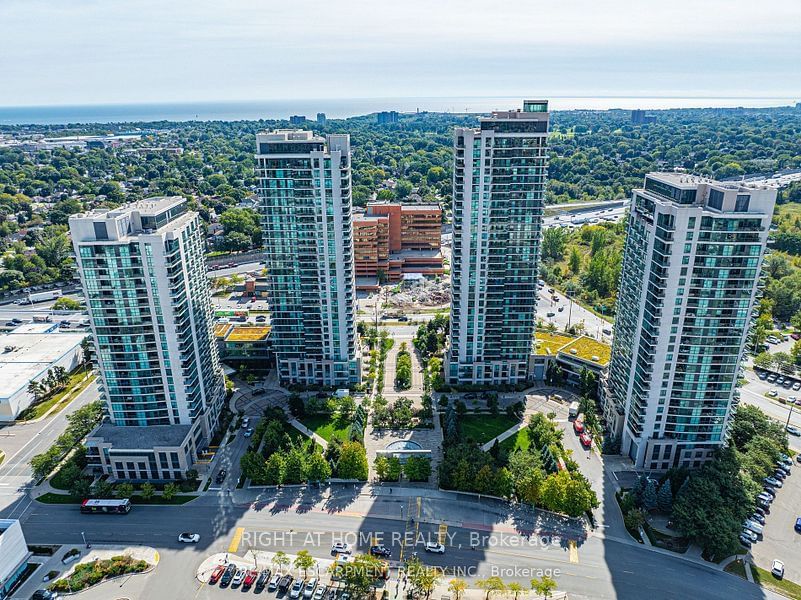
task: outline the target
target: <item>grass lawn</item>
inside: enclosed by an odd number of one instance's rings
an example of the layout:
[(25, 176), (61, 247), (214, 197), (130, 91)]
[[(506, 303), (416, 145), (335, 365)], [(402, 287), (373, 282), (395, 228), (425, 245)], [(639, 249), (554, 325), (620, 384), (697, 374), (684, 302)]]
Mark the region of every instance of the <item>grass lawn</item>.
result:
[(779, 580), (768, 571), (753, 565), (752, 564), (751, 569), (754, 581), (763, 587), (781, 594), (793, 599), (801, 599), (801, 585), (795, 583), (784, 579)]
[(459, 419), (459, 425), (465, 437), (470, 438), (479, 443), (484, 444), (515, 425), (519, 422), (516, 418), (507, 416), (506, 414), (493, 415), (483, 414), (468, 414)]
[(82, 367), (72, 374), (65, 388), (40, 402), (27, 408), (19, 415), (17, 420), (22, 421), (26, 421), (36, 419), (42, 417), (48, 410), (54, 406), (59, 405), (55, 412), (62, 410), (68, 404), (67, 397), (72, 400), (87, 387), (94, 379), (92, 376), (85, 381), (80, 381), (86, 376)]
[(523, 428), (514, 435), (504, 440), (500, 444), (500, 449), (508, 454), (510, 454), (518, 449), (525, 451), (530, 447), (531, 443), (528, 432), (528, 428)]
[(739, 559), (733, 561), (726, 566), (724, 570), (729, 573), (737, 575), (743, 579), (747, 579), (744, 563)]
[(327, 414), (316, 414), (314, 415), (307, 415), (299, 419), (300, 422), (321, 437), (327, 441), (331, 441), (334, 437), (343, 441), (347, 441), (349, 432), (350, 424), (341, 424), (333, 415)]

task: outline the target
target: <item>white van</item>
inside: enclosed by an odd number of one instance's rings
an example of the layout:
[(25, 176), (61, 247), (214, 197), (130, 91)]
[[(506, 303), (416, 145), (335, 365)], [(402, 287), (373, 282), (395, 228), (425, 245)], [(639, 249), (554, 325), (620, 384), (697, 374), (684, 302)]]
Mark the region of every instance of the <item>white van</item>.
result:
[(574, 401), (570, 403), (569, 408), (569, 417), (572, 418), (577, 416), (579, 412), (580, 408), (580, 404), (578, 401)]

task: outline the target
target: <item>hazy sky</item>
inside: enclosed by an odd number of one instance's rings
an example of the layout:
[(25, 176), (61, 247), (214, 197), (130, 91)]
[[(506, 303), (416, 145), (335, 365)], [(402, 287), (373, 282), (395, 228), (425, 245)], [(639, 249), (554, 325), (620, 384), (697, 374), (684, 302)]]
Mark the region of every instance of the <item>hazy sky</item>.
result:
[(740, 96), (801, 97), (801, 0), (547, 0), (390, 0), (0, 0), (0, 106), (21, 105), (324, 98), (449, 96)]

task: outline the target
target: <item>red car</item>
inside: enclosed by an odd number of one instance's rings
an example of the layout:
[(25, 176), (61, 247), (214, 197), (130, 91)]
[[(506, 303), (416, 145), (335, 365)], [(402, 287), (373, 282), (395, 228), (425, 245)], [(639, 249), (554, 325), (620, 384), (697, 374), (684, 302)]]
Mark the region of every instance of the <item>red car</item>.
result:
[(217, 583), (226, 569), (226, 565), (218, 565), (214, 570), (209, 579), (209, 585), (213, 585)]
[(248, 570), (244, 579), (242, 586), (243, 591), (249, 589), (255, 582), (258, 576), (258, 572), (255, 570)]
[(580, 440), (583, 445), (588, 448), (591, 446), (592, 442), (592, 438), (588, 433), (584, 432), (579, 437)]
[(582, 434), (584, 431), (584, 425), (582, 421), (580, 420), (575, 420), (573, 423), (574, 432), (578, 434)]
[(793, 333), (789, 335), (792, 339), (797, 340), (801, 339), (801, 334), (797, 333)]

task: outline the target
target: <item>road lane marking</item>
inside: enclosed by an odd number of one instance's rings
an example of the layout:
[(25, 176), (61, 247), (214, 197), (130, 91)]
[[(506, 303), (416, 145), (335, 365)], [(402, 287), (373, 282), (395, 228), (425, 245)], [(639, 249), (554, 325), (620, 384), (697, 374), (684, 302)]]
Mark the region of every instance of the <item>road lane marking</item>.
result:
[(438, 543), (444, 545), (447, 538), (447, 534), (448, 526), (443, 523), (439, 525), (438, 538)]
[(235, 531), (234, 535), (230, 543), (228, 551), (230, 553), (236, 553), (238, 550), (244, 531), (244, 527), (237, 527)]
[(579, 562), (576, 542), (573, 540), (568, 541), (569, 557), (570, 562), (576, 564)]

